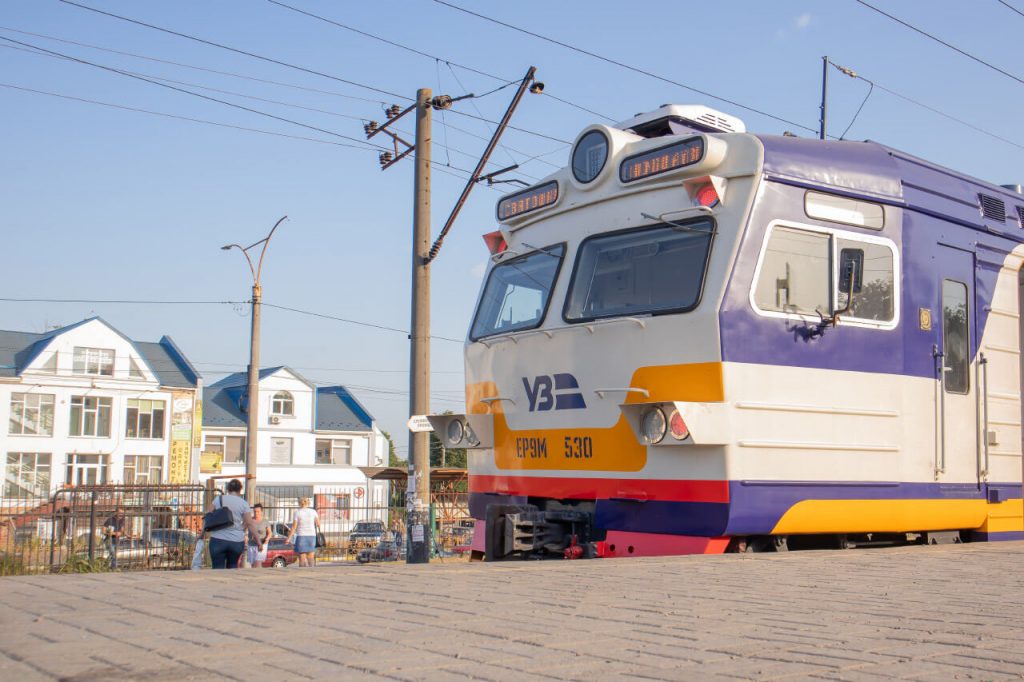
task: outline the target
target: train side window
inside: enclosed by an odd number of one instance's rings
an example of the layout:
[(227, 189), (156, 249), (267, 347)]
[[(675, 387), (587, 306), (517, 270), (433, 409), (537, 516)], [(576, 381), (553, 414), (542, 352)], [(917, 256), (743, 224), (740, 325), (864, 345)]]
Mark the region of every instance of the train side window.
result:
[(812, 191), (808, 191), (805, 195), (805, 212), (808, 217), (853, 225), (879, 230), (884, 227), (884, 209), (880, 204)]
[(849, 294), (849, 272), (844, 272), (843, 264), (850, 264), (859, 261), (854, 268), (855, 275), (853, 303), (851, 309), (844, 317), (885, 322), (891, 321), (894, 316), (894, 271), (892, 250), (887, 245), (840, 238), (836, 240), (840, 256), (840, 266), (837, 276), (838, 292), (837, 309), (841, 310), (846, 307)]
[(969, 335), (968, 296), (966, 284), (952, 280), (943, 280), (942, 295), (943, 317), (943, 385), (947, 393), (967, 394), (969, 390)]
[(830, 238), (828, 234), (778, 227), (772, 231), (762, 261), (760, 275), (755, 288), (754, 300), (759, 310), (789, 313), (830, 314)]

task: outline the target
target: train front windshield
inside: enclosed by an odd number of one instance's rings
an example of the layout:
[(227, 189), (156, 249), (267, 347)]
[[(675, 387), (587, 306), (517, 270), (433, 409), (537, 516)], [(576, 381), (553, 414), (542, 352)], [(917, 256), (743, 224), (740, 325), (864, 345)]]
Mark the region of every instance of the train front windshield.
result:
[(587, 239), (581, 244), (565, 310), (565, 320), (575, 322), (607, 317), (689, 311), (696, 307), (699, 301), (713, 233), (713, 223), (708, 220), (682, 225), (659, 225), (621, 232), (601, 234)]
[(536, 328), (542, 322), (564, 253), (564, 245), (556, 245), (537, 250), (525, 255), (500, 264), (492, 269), (482, 296), (471, 331), (471, 338), (475, 340), (486, 336)]

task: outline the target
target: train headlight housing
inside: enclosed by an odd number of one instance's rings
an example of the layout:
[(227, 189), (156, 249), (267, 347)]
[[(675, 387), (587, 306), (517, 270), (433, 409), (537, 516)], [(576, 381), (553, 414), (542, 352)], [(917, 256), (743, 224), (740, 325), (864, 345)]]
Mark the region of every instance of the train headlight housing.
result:
[(655, 407), (642, 414), (640, 424), (641, 435), (644, 441), (648, 444), (656, 444), (660, 442), (666, 434), (667, 426), (667, 421), (664, 413), (660, 407)]
[(452, 447), (457, 445), (462, 441), (465, 434), (465, 428), (462, 422), (457, 419), (453, 419), (447, 424), (446, 435), (447, 446)]
[(687, 424), (678, 410), (674, 410), (669, 418), (669, 431), (675, 440), (684, 440), (689, 437), (690, 433)]

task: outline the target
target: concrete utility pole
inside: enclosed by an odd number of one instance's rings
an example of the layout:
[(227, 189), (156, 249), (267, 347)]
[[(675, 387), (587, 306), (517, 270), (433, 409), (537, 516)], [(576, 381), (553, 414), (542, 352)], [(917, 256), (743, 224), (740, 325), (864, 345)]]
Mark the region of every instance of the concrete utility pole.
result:
[[(430, 168), (431, 160), (432, 90), (425, 88), (417, 90), (414, 198), (413, 225), (410, 372), (410, 415), (429, 414), (430, 348), (430, 266), (427, 258), (430, 249), (431, 227)], [(408, 540), (407, 563), (429, 563), (432, 529), (429, 522), (430, 482), (429, 432), (410, 433), (409, 484), (407, 507)]]
[[(266, 237), (246, 247), (235, 244), (224, 245), (221, 250), (239, 249), (245, 257), (250, 268), (253, 280), (251, 307), (251, 329), (246, 406), (247, 422), (245, 499), (251, 503), (254, 499), (254, 492), (257, 475), (257, 458), (259, 403), (258, 385), (260, 346), (261, 285), (260, 280), (262, 264), (270, 240), (277, 228), (288, 216), (283, 216), (273, 227)], [(261, 243), (262, 247), (258, 263), (254, 266), (248, 251)]]

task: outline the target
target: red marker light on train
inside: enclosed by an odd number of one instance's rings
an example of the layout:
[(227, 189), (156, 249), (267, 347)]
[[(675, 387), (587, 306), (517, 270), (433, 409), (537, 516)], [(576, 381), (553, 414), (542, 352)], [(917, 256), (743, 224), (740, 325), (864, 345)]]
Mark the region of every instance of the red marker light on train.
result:
[(669, 420), (669, 428), (672, 435), (676, 440), (684, 440), (690, 435), (688, 427), (678, 410), (673, 412)]
[(507, 250), (508, 246), (500, 230), (482, 235), (488, 249), (491, 255), (497, 254)]
[(717, 192), (711, 183), (706, 183), (697, 190), (694, 197), (695, 204), (706, 207), (711, 208), (715, 206), (719, 203), (719, 197)]

